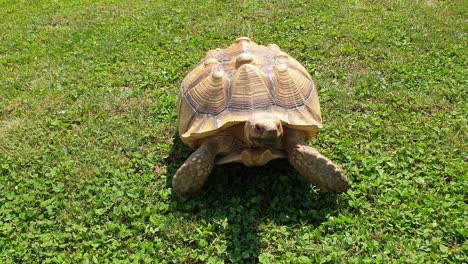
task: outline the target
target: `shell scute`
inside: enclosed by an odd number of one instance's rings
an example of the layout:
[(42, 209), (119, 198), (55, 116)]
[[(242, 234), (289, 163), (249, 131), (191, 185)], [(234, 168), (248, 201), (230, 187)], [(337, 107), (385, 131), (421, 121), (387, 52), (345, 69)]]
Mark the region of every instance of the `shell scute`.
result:
[(304, 106), (307, 102), (314, 89), (312, 81), (306, 78), (300, 73), (295, 70), (290, 68), (283, 64), (275, 65), (275, 74), (273, 80), (275, 88), (276, 96), (276, 102), (278, 106), (290, 109), (298, 108)]
[(227, 81), (224, 77), (224, 72), (220, 71), (215, 71), (209, 77), (205, 78), (193, 87), (187, 91), (184, 97), (194, 109), (198, 113), (216, 115), (225, 110), (226, 108), (226, 91), (225, 86), (227, 85)]
[(240, 66), (232, 82), (230, 93), (229, 109), (236, 110), (251, 110), (265, 108), (269, 107), (273, 105), (273, 100), (267, 83), (258, 68), (249, 64), (245, 64)]

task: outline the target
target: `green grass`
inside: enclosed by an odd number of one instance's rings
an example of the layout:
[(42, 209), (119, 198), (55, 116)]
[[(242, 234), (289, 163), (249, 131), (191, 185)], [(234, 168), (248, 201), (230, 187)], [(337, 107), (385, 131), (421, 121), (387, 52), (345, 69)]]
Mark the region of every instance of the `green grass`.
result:
[[(0, 1), (0, 263), (154, 262), (159, 263), (343, 263), (466, 263), (468, 248), (467, 163), (467, 30), (468, 6), (466, 1), (363, 1), (321, 1), (158, 1)], [(171, 190), (171, 178), (190, 152), (177, 137), (177, 92), (182, 79), (209, 49), (226, 46), (243, 34), (262, 44), (275, 43), (304, 64), (318, 84), (325, 127), (311, 144), (342, 166), (353, 183), (352, 190), (340, 196), (320, 193), (303, 181), (287, 162), (277, 161), (263, 167), (249, 169), (239, 165), (224, 165), (216, 168), (203, 195), (187, 200), (178, 199)]]

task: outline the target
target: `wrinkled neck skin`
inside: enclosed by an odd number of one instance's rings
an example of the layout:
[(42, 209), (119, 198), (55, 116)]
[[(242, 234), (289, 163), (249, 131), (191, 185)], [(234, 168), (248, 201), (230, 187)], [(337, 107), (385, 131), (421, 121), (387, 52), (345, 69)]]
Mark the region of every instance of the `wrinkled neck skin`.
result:
[(280, 120), (274, 115), (266, 112), (260, 113), (254, 113), (245, 124), (244, 129), (244, 133), (247, 146), (251, 148), (262, 147), (272, 149), (278, 149), (282, 147), (282, 143), (284, 132), (283, 127)]

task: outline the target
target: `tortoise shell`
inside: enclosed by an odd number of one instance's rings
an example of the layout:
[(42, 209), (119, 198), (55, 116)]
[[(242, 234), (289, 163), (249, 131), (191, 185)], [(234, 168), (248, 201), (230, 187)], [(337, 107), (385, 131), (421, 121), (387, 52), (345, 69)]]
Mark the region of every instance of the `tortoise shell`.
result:
[(237, 39), (233, 44), (224, 49), (217, 49), (207, 52), (205, 57), (184, 79), (181, 86), (179, 96), (179, 134), (183, 142), (193, 148), (197, 147), (197, 141), (233, 126), (246, 122), (252, 113), (264, 111), (277, 115), (285, 127), (305, 131), (308, 139), (316, 134), (322, 126), (320, 109), (317, 91), (313, 81), (307, 71), (300, 63), (280, 49), (277, 45), (273, 44), (266, 46), (256, 44), (248, 38), (243, 37)]

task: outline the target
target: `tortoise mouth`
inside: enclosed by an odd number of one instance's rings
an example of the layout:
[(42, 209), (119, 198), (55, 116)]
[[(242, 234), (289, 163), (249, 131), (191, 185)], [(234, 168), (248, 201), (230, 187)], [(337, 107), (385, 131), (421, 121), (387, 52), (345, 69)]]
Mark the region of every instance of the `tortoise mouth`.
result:
[(276, 137), (272, 138), (252, 138), (252, 140), (256, 145), (267, 148), (276, 149), (280, 147), (281, 145), (281, 138), (279, 137)]

